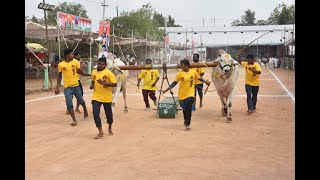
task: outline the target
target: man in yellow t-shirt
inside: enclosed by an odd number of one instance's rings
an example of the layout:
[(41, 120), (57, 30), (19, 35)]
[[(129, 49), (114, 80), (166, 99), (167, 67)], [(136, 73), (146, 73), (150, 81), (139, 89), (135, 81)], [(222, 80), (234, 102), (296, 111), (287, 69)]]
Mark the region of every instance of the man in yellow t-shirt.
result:
[(84, 112), (84, 118), (87, 118), (88, 116), (87, 108), (86, 107), (85, 102), (81, 95), (81, 90), (79, 86), (78, 78), (78, 74), (80, 74), (86, 76), (90, 76), (92, 75), (86, 73), (81, 70), (80, 66), (80, 62), (73, 59), (74, 55), (73, 56), (73, 51), (70, 49), (65, 49), (64, 52), (65, 59), (61, 62), (58, 65), (58, 72), (57, 85), (55, 90), (55, 94), (59, 94), (60, 92), (59, 88), (61, 83), (62, 75), (63, 75), (64, 79), (63, 77), (64, 94), (66, 99), (66, 103), (67, 109), (69, 112), (71, 116), (73, 121), (70, 125), (75, 126), (77, 125), (77, 121), (75, 117), (73, 106), (73, 101), (72, 103), (73, 96), (75, 96), (77, 100), (83, 106)]
[(179, 102), (183, 110), (184, 118), (184, 124), (186, 128), (186, 130), (190, 130), (191, 117), (192, 113), (192, 105), (194, 101), (195, 85), (195, 80), (200, 80), (201, 82), (205, 82), (209, 86), (209, 82), (200, 77), (200, 75), (194, 70), (190, 68), (190, 64), (189, 60), (185, 59), (180, 61), (180, 66), (182, 70), (177, 73), (175, 80), (166, 90), (162, 90), (161, 92), (164, 93), (171, 89), (180, 81), (179, 85), (178, 96)]
[[(148, 96), (153, 100), (155, 106), (157, 106), (157, 99), (155, 95), (156, 89), (157, 91), (156, 84), (160, 77), (160, 75), (157, 69), (149, 69), (145, 70), (142, 70), (139, 75), (138, 77), (138, 81), (137, 85), (139, 89), (141, 79), (144, 79), (144, 85), (143, 83), (142, 93), (144, 100), (146, 108), (145, 110), (147, 111), (150, 110), (150, 106)], [(146, 62), (147, 65), (151, 65), (152, 64), (152, 60), (151, 59), (147, 59)]]
[(248, 108), (247, 113), (249, 114), (253, 114), (251, 113), (256, 112), (257, 97), (259, 89), (259, 77), (261, 73), (261, 68), (259, 64), (255, 62), (254, 58), (252, 54), (247, 55), (247, 62), (243, 62), (240, 57), (240, 54), (238, 54), (238, 62), (244, 67), (246, 71), (245, 74), (245, 88), (247, 95), (247, 106)]
[(91, 84), (90, 89), (93, 89), (92, 99), (92, 103), (94, 119), (96, 127), (98, 128), (99, 134), (95, 137), (96, 139), (101, 138), (104, 136), (100, 115), (100, 110), (102, 104), (107, 118), (107, 122), (109, 126), (108, 129), (109, 135), (113, 135), (112, 129), (113, 117), (111, 103), (112, 105), (112, 88), (110, 87), (115, 87), (117, 86), (116, 79), (113, 73), (107, 69), (106, 68), (106, 58), (102, 57), (98, 59), (98, 65), (97, 69), (94, 69), (91, 74)]
[[(80, 65), (80, 69), (81, 67), (81, 54), (79, 52), (75, 52), (74, 55), (74, 59), (72, 60), (77, 61), (79, 61)], [(78, 74), (78, 78), (79, 86), (81, 90), (81, 95), (83, 98), (83, 89), (82, 84), (80, 80), (80, 74)], [(78, 100), (77, 101), (75, 111), (76, 112), (81, 113), (81, 111), (79, 109), (80, 104)], [(66, 114), (69, 114), (68, 108), (66, 111)]]
[[(193, 110), (197, 109), (196, 108), (196, 94), (198, 90), (198, 93), (200, 101), (200, 108), (202, 107), (203, 93), (203, 82), (202, 82), (198, 80), (196, 80), (195, 83), (195, 92), (194, 97), (195, 95), (194, 104), (194, 108)], [(200, 68), (193, 68), (200, 76), (202, 78), (204, 74), (204, 68), (202, 67), (198, 67)], [(193, 61), (194, 63), (198, 63), (199, 61), (199, 54), (193, 54)]]

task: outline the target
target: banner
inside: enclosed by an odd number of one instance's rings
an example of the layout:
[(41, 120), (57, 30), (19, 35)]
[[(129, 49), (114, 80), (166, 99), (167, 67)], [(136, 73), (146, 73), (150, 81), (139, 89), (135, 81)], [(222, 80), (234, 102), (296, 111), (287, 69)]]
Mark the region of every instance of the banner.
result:
[(108, 50), (110, 39), (110, 22), (108, 21), (99, 21), (99, 35), (100, 35), (102, 39), (102, 43), (99, 47), (98, 59), (99, 58), (103, 56), (107, 58)]
[(103, 37), (104, 36), (110, 35), (110, 22), (108, 21), (100, 21), (99, 24), (99, 35)]
[(57, 18), (59, 27), (63, 29), (69, 29), (81, 31), (86, 31), (91, 32), (92, 21), (90, 19), (84, 18), (77, 16), (69, 14), (62, 12), (57, 12)]

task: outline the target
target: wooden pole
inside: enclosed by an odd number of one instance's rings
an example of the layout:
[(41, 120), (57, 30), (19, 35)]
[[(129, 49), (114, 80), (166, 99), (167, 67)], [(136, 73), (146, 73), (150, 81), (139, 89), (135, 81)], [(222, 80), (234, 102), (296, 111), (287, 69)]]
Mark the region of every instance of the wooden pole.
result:
[[(122, 70), (135, 70), (152, 69), (163, 69), (163, 65), (124, 65), (122, 66), (117, 66)], [(206, 62), (202, 63), (192, 63), (190, 64), (190, 68), (207, 67), (214, 67), (218, 65), (218, 62)], [(168, 64), (170, 65), (166, 65), (166, 69), (175, 69), (180, 68), (180, 65), (178, 64)]]

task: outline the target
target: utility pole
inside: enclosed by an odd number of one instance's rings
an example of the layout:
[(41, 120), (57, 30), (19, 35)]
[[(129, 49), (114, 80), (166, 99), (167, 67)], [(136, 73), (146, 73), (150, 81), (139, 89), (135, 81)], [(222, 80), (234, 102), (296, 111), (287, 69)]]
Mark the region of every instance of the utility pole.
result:
[(185, 45), (186, 49), (185, 48), (186, 52), (186, 59), (187, 57), (187, 41), (188, 43), (187, 34), (187, 28), (186, 30), (186, 47)]
[[(46, 11), (44, 8), (44, 16), (45, 22), (46, 36), (46, 43), (48, 44), (48, 35), (47, 24)], [(45, 0), (43, 0), (43, 3), (45, 3)], [(49, 47), (50, 46), (48, 46), (48, 47)]]
[(103, 6), (103, 12), (102, 17), (102, 21), (104, 21), (105, 11), (105, 7), (109, 5), (107, 5), (105, 4), (105, 0), (102, 2), (104, 3), (100, 5)]
[[(46, 30), (46, 41), (48, 49), (49, 49), (48, 37), (47, 20), (46, 15), (46, 11), (52, 11), (54, 9), (54, 5), (45, 4), (45, 0), (43, 0), (43, 3), (40, 3), (38, 6), (39, 9), (43, 9), (44, 11), (45, 26)], [(49, 61), (48, 63), (45, 67), (44, 84), (44, 89), (48, 89), (48, 80), (49, 76), (48, 78), (49, 72), (49, 64), (50, 66)], [(50, 77), (50, 81), (52, 87), (52, 85), (51, 76)]]

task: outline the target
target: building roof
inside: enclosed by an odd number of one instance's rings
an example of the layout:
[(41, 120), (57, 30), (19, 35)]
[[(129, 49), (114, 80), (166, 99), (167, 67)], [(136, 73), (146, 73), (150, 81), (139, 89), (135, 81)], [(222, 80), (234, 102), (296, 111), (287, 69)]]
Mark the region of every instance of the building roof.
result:
[[(292, 34), (292, 30), (294, 33), (294, 25), (271, 25), (249, 26), (242, 26), (220, 27), (167, 27), (167, 33), (169, 34), (169, 38), (170, 44), (186, 44), (186, 35), (188, 40), (187, 45), (191, 45), (192, 38), (193, 39), (195, 47), (199, 47), (203, 42), (203, 46), (210, 47), (233, 46), (239, 46), (246, 45), (253, 41), (252, 45), (256, 45), (257, 43), (260, 45), (278, 45), (282, 43), (280, 40), (283, 36), (288, 40)], [(258, 37), (258, 41), (254, 40)], [(259, 38), (259, 36), (263, 36)]]

